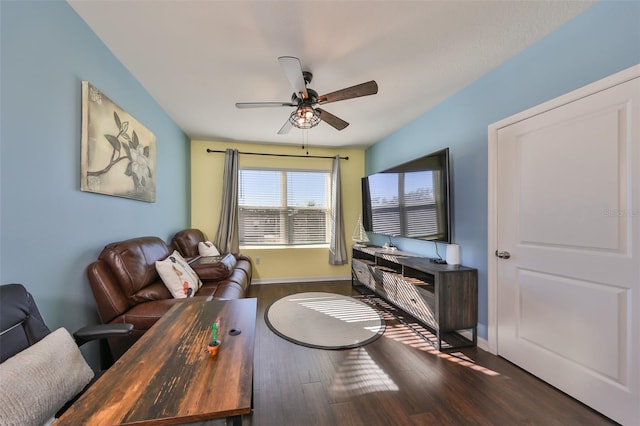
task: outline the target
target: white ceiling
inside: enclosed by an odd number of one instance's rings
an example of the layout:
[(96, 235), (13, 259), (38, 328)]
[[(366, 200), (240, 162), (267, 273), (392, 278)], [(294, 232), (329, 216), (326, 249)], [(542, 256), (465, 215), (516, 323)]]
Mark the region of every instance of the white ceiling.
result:
[(376, 95), (327, 104), (322, 108), (351, 123), (344, 131), (338, 131), (323, 122), (307, 132), (307, 144), (311, 146), (362, 147), (375, 143), (515, 55), (593, 4), (581, 1), (296, 1), (131, 0), (104, 1), (70, 0), (70, 4), (114, 54), (191, 139), (290, 144), (301, 144), (304, 132), (295, 128), (286, 136), (276, 134), (294, 108), (236, 109), (235, 102), (289, 102), (293, 91), (277, 60), (278, 56), (294, 56), (300, 59), (304, 69), (315, 74), (309, 87), (323, 94), (374, 79), (380, 89)]

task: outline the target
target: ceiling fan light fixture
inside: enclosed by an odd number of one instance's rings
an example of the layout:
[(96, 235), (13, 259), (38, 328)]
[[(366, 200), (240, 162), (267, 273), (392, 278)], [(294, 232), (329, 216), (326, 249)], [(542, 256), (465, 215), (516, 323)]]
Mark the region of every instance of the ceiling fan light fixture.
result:
[(289, 118), (290, 123), (295, 127), (301, 129), (309, 129), (318, 125), (321, 120), (319, 111), (315, 110), (315, 109), (308, 105), (302, 105), (292, 112)]
[(252, 102), (236, 103), (236, 108), (281, 107), (296, 107), (277, 133), (281, 135), (288, 133), (292, 127), (303, 129), (309, 129), (318, 125), (321, 120), (339, 131), (346, 129), (349, 123), (321, 108), (314, 108), (315, 105), (321, 105), (376, 94), (378, 90), (377, 83), (373, 80), (322, 95), (307, 86), (312, 81), (312, 72), (303, 71), (299, 59), (291, 56), (281, 56), (278, 60), (293, 90), (290, 102)]

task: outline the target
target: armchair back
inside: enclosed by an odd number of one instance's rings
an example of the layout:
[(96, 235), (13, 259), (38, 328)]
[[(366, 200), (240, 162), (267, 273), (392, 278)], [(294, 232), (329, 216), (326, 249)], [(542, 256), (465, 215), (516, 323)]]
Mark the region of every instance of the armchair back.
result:
[(0, 305), (2, 308), (0, 311), (0, 363), (39, 341), (50, 333), (50, 329), (46, 325), (30, 293), (20, 284), (7, 284), (1, 286), (0, 297)]

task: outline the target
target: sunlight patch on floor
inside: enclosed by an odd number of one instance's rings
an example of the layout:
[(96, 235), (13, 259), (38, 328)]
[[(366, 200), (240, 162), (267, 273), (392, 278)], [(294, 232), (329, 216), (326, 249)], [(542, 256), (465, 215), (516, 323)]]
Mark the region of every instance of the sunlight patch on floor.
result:
[(340, 320), (349, 323), (376, 320), (380, 317), (377, 312), (372, 310), (368, 305), (341, 299), (329, 298), (323, 300), (318, 298), (303, 298), (299, 299), (292, 299), (289, 301), (297, 303), (305, 307)]
[(395, 383), (371, 357), (364, 347), (348, 351), (347, 358), (341, 363), (335, 376), (329, 386), (329, 392), (333, 398), (343, 398), (375, 392), (398, 391), (399, 389)]
[(473, 360), (461, 352), (452, 352), (448, 353), (439, 351), (421, 336), (409, 329), (404, 324), (399, 324), (392, 326), (387, 326), (383, 337), (389, 338), (400, 343), (404, 344), (424, 352), (426, 352), (455, 363), (490, 376), (496, 376), (500, 375), (499, 373), (476, 364)]
[(383, 309), (381, 313), (387, 324), (383, 337), (389, 338), (393, 340), (409, 346), (418, 350), (429, 353), (438, 357), (482, 373), (491, 376), (496, 376), (500, 375), (499, 373), (479, 365), (473, 360), (461, 352), (442, 352), (436, 349), (432, 342), (437, 341), (437, 336), (417, 322), (406, 323), (406, 324), (401, 323), (391, 326), (388, 325), (388, 321), (394, 321), (398, 319), (390, 312), (397, 310), (382, 299), (376, 299), (374, 300), (363, 299), (374, 305), (378, 305)]

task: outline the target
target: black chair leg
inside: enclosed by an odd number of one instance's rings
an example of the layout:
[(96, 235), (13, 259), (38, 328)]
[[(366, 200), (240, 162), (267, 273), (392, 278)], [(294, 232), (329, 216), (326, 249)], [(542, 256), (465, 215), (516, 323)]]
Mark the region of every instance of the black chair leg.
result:
[(115, 362), (107, 340), (103, 339), (99, 341), (100, 361), (100, 366), (101, 370), (106, 370), (112, 366), (114, 362)]

